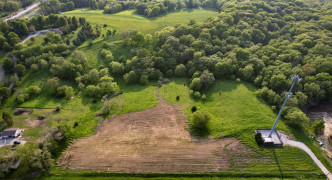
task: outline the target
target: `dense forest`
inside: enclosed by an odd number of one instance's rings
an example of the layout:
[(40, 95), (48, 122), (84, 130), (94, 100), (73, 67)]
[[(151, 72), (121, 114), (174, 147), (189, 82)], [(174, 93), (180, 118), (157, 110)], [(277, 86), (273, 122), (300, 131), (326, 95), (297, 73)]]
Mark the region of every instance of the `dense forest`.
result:
[(35, 2), (37, 0), (7, 0), (5, 1), (0, 1), (0, 18), (3, 17), (5, 17), (16, 11), (17, 11), (22, 8), (27, 8), (25, 7), (29, 6)]
[[(49, 93), (52, 97), (69, 98), (73, 95), (73, 88), (78, 88), (88, 97), (99, 99), (113, 94), (119, 91), (118, 85), (114, 78), (123, 78), (127, 84), (146, 84), (150, 81), (155, 81), (162, 77), (185, 77), (190, 79), (191, 94), (194, 98), (205, 100), (206, 96), (205, 91), (212, 86), (216, 79), (229, 79), (237, 81), (243, 80), (252, 83), (260, 89), (256, 95), (266, 100), (276, 111), (280, 108), (285, 98), (285, 94), (291, 85), (291, 78), (295, 73), (304, 79), (296, 85), (294, 94), (287, 103), (283, 116), (287, 124), (294, 127), (309, 127), (309, 120), (302, 110), (306, 107), (324, 101), (332, 101), (332, 6), (330, 2), (290, 0), (280, 0), (268, 1), (254, 0), (250, 1), (240, 0), (235, 1), (215, 0), (174, 2), (170, 0), (141, 2), (132, 1), (76, 0), (50, 0), (41, 7), (41, 11), (47, 16), (40, 16), (27, 20), (12, 20), (0, 23), (0, 50), (7, 52), (4, 67), (8, 75), (16, 72), (21, 78), (29, 71), (47, 70), (53, 77), (48, 79)], [(152, 35), (146, 35), (135, 30), (124, 30), (118, 33), (122, 40), (118, 46), (131, 49), (127, 56), (114, 58), (111, 45), (104, 43), (99, 53), (103, 60), (103, 64), (98, 68), (88, 66), (84, 52), (76, 50), (86, 39), (101, 37), (101, 25), (93, 26), (83, 18), (50, 15), (51, 14), (89, 6), (92, 9), (102, 9), (107, 13), (114, 13), (128, 9), (136, 9), (137, 13), (150, 17), (178, 9), (187, 8), (205, 7), (218, 9), (221, 13), (216, 17), (212, 17), (203, 23), (193, 20), (188, 24), (180, 24), (173, 27), (168, 27)], [(24, 167), (26, 172), (43, 170), (47, 171), (52, 163), (51, 158), (57, 156), (57, 149), (65, 139), (73, 138), (72, 125), (62, 124), (48, 132), (44, 141), (39, 143), (39, 155), (33, 156), (35, 165), (27, 168), (30, 161), (21, 161), (27, 163)], [(21, 43), (22, 38), (26, 37), (29, 33), (48, 28), (59, 28), (64, 32), (62, 36), (52, 33), (48, 33), (44, 40), (46, 45), (27, 46)], [(18, 103), (22, 103), (40, 92), (39, 87), (32, 86), (15, 94)], [(19, 87), (19, 78), (11, 77), (0, 89), (3, 104), (12, 95), (12, 91), (6, 86), (14, 82)], [(60, 86), (61, 80), (75, 80), (76, 87), (66, 85)], [(79, 28), (79, 30), (72, 41), (66, 36)], [(6, 122), (1, 122), (1, 130), (11, 125)], [(13, 65), (12, 56), (17, 57), (17, 66)], [(116, 35), (115, 31), (110, 31), (110, 35)], [(22, 6), (26, 2), (21, 0)]]

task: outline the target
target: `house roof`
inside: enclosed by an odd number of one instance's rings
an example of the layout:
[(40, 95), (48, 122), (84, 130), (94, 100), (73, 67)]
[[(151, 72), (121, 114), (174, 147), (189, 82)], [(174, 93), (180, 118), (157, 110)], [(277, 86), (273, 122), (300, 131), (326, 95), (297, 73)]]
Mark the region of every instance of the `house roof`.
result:
[(16, 132), (21, 129), (17, 128), (8, 128), (6, 129), (2, 132), (2, 136), (15, 136)]

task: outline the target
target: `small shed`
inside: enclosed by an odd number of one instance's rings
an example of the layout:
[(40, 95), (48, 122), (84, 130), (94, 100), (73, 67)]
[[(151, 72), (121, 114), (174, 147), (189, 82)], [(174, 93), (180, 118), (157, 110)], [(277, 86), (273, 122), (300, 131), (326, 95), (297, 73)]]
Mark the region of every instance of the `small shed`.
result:
[(1, 134), (1, 137), (12, 137), (14, 138), (20, 136), (20, 135), (22, 132), (22, 130), (18, 128), (9, 128), (5, 129)]

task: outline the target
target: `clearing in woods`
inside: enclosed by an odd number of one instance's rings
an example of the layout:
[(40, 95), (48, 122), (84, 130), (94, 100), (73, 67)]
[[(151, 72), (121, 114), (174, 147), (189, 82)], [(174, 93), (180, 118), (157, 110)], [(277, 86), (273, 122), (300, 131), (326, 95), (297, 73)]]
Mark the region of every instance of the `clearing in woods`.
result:
[(198, 139), (193, 139), (185, 129), (187, 125), (187, 120), (184, 114), (180, 111), (179, 106), (167, 104), (161, 99), (159, 99), (160, 104), (156, 107), (138, 112), (134, 112), (117, 116), (104, 122), (98, 132), (93, 136), (75, 141), (58, 161), (59, 164), (73, 170), (100, 170), (115, 171), (138, 172), (207, 172), (224, 170), (229, 168), (232, 153), (244, 154), (248, 156), (253, 152), (234, 138), (227, 138), (218, 140)]
[(204, 8), (198, 8), (196, 9), (185, 9), (179, 10), (165, 14), (155, 17), (149, 18), (136, 14), (134, 10), (128, 10), (116, 13), (117, 14), (104, 14), (102, 10), (78, 9), (71, 11), (61, 13), (61, 15), (83, 17), (93, 24), (100, 24), (98, 25), (106, 24), (110, 27), (121, 31), (121, 30), (129, 28), (138, 30), (139, 32), (152, 34), (168, 26), (172, 26), (178, 24), (187, 24), (193, 19), (197, 21), (206, 21), (207, 18), (216, 16), (220, 13), (214, 9)]

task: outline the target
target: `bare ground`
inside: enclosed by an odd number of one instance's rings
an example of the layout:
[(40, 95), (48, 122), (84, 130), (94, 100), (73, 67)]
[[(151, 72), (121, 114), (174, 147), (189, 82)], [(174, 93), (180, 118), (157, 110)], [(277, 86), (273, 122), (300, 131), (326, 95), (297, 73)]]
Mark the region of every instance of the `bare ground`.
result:
[(58, 163), (64, 167), (74, 170), (105, 170), (110, 171), (143, 172), (210, 172), (228, 169), (230, 165), (230, 158), (235, 155), (233, 153), (246, 155), (250, 154), (251, 150), (247, 148), (239, 141), (234, 138), (228, 138), (216, 140), (202, 139), (193, 141), (188, 131), (184, 130), (187, 125), (186, 116), (181, 112), (177, 106), (167, 104), (161, 98), (159, 106), (147, 110), (120, 115), (103, 122), (96, 134), (90, 137), (75, 141), (59, 159)]

